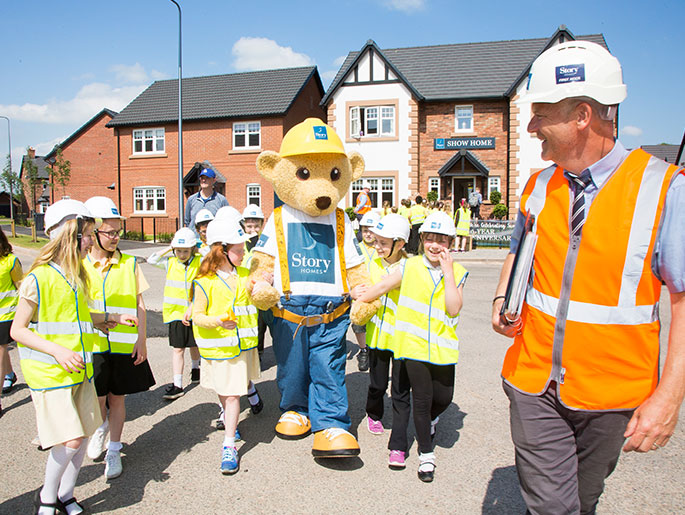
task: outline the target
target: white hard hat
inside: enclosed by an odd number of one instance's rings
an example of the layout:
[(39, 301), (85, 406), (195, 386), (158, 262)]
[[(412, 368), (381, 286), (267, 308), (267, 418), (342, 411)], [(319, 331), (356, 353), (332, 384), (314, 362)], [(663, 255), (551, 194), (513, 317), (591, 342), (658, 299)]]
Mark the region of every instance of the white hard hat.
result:
[(451, 217), (444, 212), (438, 211), (428, 215), (419, 230), (419, 233), (432, 233), (443, 234), (452, 237), (456, 237), (456, 229)]
[(178, 230), (175, 234), (172, 240), (171, 245), (172, 248), (191, 248), (196, 246), (197, 240), (194, 231), (186, 227), (185, 227)]
[(377, 224), (376, 226), (371, 228), (372, 232), (382, 237), (389, 238), (395, 240), (400, 239), (406, 242), (408, 241), (410, 233), (410, 225), (408, 219), (404, 216), (394, 213), (390, 213), (382, 218)]
[(45, 213), (44, 219), (45, 227), (45, 232), (51, 239), (55, 239), (59, 235), (64, 224), (69, 220), (76, 219), (95, 218), (83, 202), (71, 199), (64, 199), (56, 202), (48, 207)]
[(208, 224), (206, 236), (208, 245), (211, 245), (215, 243), (230, 244), (235, 244), (242, 243), (250, 239), (250, 238), (244, 231), (236, 220), (232, 220), (217, 217)]
[(96, 196), (89, 199), (84, 203), (95, 218), (106, 219), (120, 219), (124, 221), (125, 217), (120, 215), (118, 208), (110, 198), (102, 196)]
[(214, 219), (214, 216), (209, 209), (201, 209), (197, 214), (194, 221), (194, 225), (198, 225), (199, 223), (206, 222), (210, 221)]
[(216, 213), (214, 217), (215, 220), (231, 220), (235, 221), (239, 223), (243, 221), (243, 215), (235, 208), (231, 206), (224, 206), (219, 209)]
[(525, 93), (520, 97), (519, 102), (556, 103), (566, 98), (586, 96), (604, 105), (615, 105), (623, 101), (627, 95), (627, 88), (623, 82), (622, 69), (619, 61), (600, 45), (586, 41), (570, 41), (552, 47), (537, 57), (531, 68)]
[(370, 189), (370, 185), (368, 180), (364, 179), (362, 182), (362, 189)]
[(264, 215), (260, 206), (255, 205), (250, 203), (243, 211), (242, 215), (244, 219), (264, 219)]
[(373, 211), (369, 211), (364, 215), (359, 223), (360, 226), (367, 226), (374, 227), (379, 222), (381, 218), (380, 214)]

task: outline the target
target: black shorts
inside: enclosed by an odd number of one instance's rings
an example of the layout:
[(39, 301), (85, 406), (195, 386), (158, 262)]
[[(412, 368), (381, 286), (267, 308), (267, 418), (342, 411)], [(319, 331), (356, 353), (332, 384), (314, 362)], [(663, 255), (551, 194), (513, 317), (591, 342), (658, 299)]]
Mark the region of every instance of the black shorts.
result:
[(104, 396), (110, 393), (116, 395), (124, 395), (146, 391), (156, 383), (154, 377), (147, 360), (138, 365), (134, 365), (134, 360), (129, 354), (115, 354), (107, 352), (93, 354), (94, 381), (98, 397)]
[(10, 330), (13, 320), (4, 321), (0, 322), (0, 345), (6, 345), (12, 341), (10, 334)]
[(174, 348), (186, 348), (197, 347), (193, 334), (192, 325), (188, 326), (184, 325), (181, 321), (173, 321), (168, 324), (169, 340), (170, 346)]

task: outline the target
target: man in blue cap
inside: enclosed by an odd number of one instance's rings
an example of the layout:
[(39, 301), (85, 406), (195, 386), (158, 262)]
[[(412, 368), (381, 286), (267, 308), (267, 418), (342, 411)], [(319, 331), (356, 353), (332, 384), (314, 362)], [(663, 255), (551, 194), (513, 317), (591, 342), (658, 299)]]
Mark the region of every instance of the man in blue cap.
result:
[(227, 199), (222, 195), (214, 190), (214, 186), (216, 181), (216, 172), (210, 168), (203, 168), (199, 175), (200, 188), (198, 192), (189, 197), (186, 204), (184, 219), (184, 226), (189, 227), (195, 231), (194, 222), (197, 213), (202, 209), (208, 209), (214, 216), (221, 207), (229, 205)]

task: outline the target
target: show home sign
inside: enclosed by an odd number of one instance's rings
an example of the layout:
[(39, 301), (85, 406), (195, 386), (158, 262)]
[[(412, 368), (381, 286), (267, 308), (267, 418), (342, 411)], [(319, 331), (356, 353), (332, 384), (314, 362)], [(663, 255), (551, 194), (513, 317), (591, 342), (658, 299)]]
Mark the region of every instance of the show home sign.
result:
[(467, 150), (476, 149), (495, 149), (495, 137), (481, 138), (469, 137), (471, 138), (434, 138), (434, 150), (456, 150), (463, 149)]

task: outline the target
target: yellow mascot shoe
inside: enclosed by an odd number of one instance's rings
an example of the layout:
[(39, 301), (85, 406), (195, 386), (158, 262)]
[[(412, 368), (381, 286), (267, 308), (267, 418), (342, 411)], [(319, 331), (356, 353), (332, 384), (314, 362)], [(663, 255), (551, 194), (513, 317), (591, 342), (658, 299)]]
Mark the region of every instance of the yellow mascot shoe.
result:
[(294, 439), (301, 438), (308, 435), (311, 430), (311, 423), (307, 417), (294, 411), (289, 411), (282, 414), (275, 428), (277, 435), (286, 439)]
[(360, 454), (360, 448), (356, 439), (352, 434), (345, 430), (340, 428), (330, 428), (315, 432), (312, 453), (314, 457), (336, 458), (347, 457), (353, 457)]

